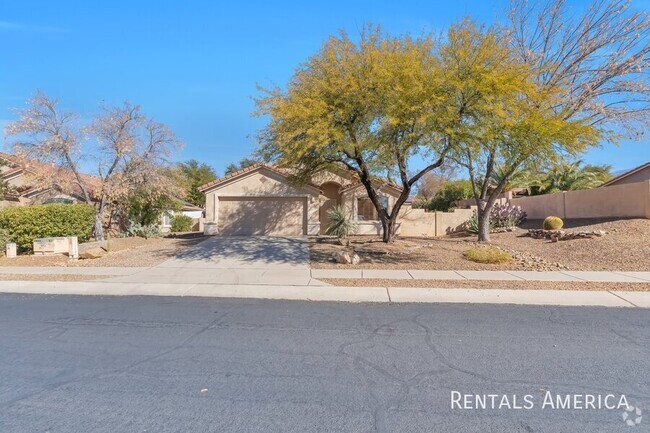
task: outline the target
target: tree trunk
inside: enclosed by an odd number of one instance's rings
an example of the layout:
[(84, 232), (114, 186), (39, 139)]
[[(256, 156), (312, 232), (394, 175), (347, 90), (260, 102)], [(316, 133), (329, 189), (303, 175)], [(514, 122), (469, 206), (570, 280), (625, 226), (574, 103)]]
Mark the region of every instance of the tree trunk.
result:
[(479, 208), (477, 209), (478, 219), (478, 242), (490, 242), (490, 214), (491, 206), (489, 209), (486, 205), (482, 210)]
[(95, 220), (94, 231), (95, 240), (101, 241), (105, 240), (103, 226), (103, 214), (105, 206), (103, 197), (102, 198), (96, 212), (96, 216)]
[(101, 213), (97, 213), (96, 216), (95, 220), (94, 231), (95, 239), (99, 241), (103, 241), (104, 239), (103, 222)]
[(395, 219), (390, 218), (382, 221), (382, 238), (383, 242), (388, 243), (393, 241), (395, 233), (396, 223)]

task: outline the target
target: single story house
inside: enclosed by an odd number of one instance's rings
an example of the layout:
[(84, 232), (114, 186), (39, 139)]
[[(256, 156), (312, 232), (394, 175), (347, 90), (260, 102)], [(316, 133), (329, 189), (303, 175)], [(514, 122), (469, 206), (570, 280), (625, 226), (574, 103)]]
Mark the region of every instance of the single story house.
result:
[(166, 233), (171, 231), (171, 224), (173, 216), (180, 215), (187, 216), (193, 219), (193, 224), (192, 231), (203, 231), (202, 221), (203, 223), (204, 210), (200, 207), (181, 199), (175, 198), (173, 199), (178, 202), (180, 206), (177, 210), (169, 210), (161, 216), (160, 228), (161, 232)]
[[(273, 166), (260, 163), (253, 165), (201, 186), (199, 190), (206, 194), (206, 233), (228, 235), (313, 235), (324, 234), (330, 223), (327, 214), (329, 209), (341, 205), (358, 224), (358, 234), (381, 234), (381, 225), (377, 217), (376, 211), (363, 186), (354, 175), (344, 170), (323, 170), (315, 174), (309, 183), (302, 185), (295, 185), (290, 182), (288, 172)], [(402, 191), (399, 187), (385, 182), (379, 189), (380, 197), (390, 209)]]
[(618, 175), (612, 179), (605, 183), (599, 187), (604, 187), (628, 184), (646, 181), (650, 180), (650, 161), (637, 167)]
[[(47, 164), (0, 152), (0, 180), (7, 183), (8, 190), (0, 200), (0, 209), (15, 206), (22, 206), (36, 204), (59, 203), (78, 203), (85, 202), (83, 193), (76, 183), (72, 172), (55, 165)], [(99, 180), (92, 175), (82, 174), (90, 191), (92, 197), (93, 190), (99, 186)], [(72, 186), (64, 189), (63, 185)]]

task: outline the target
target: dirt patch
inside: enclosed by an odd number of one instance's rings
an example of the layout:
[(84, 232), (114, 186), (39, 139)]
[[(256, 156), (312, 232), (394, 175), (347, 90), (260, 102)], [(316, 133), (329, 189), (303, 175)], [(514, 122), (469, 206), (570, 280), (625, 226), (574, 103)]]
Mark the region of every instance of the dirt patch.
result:
[[(541, 221), (528, 221), (520, 229), (510, 232), (492, 234), (491, 246), (500, 248), (510, 253), (516, 261), (499, 265), (474, 263), (463, 258), (463, 252), (479, 246), (474, 235), (462, 234), (451, 237), (431, 238), (398, 238), (393, 244), (384, 244), (379, 238), (355, 236), (350, 239), (350, 246), (341, 246), (332, 238), (312, 238), (310, 244), (310, 255), (312, 268), (369, 269), (417, 269), (440, 270), (565, 270), (622, 271), (650, 271), (650, 219), (630, 219), (625, 220), (565, 220), (565, 230), (604, 230), (608, 233), (601, 237), (554, 242), (543, 239), (533, 239), (527, 235), (527, 228), (541, 228)], [(359, 265), (343, 265), (332, 262), (332, 253), (342, 250), (354, 250), (361, 258)]]
[(121, 238), (112, 239), (108, 242), (92, 242), (80, 245), (80, 252), (91, 250), (101, 250), (105, 252), (103, 256), (95, 259), (77, 260), (69, 259), (66, 255), (46, 256), (20, 256), (9, 259), (5, 257), (0, 257), (0, 266), (29, 266), (36, 267), (51, 266), (74, 267), (147, 267), (154, 266), (178, 254), (189, 247), (206, 239), (203, 235), (194, 233), (175, 237), (153, 238), (146, 239), (137, 237)]
[(401, 280), (379, 279), (318, 279), (322, 281), (337, 286), (370, 287), (410, 287), (433, 288), (464, 289), (470, 288), (477, 289), (510, 289), (533, 290), (586, 290), (603, 291), (607, 290), (630, 291), (650, 291), (650, 283), (616, 283), (594, 282), (562, 282), (552, 281), (548, 282), (536, 281), (493, 281), (471, 280)]

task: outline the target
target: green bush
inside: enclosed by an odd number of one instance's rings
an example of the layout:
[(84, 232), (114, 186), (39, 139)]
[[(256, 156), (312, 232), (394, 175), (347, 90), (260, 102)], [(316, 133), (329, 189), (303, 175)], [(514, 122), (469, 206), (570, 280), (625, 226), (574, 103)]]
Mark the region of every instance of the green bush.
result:
[(339, 238), (344, 238), (357, 231), (357, 225), (355, 222), (351, 221), (343, 207), (337, 206), (328, 210), (327, 214), (330, 220), (330, 224), (326, 230), (326, 234), (332, 236), (336, 236)]
[(11, 238), (10, 233), (5, 229), (0, 229), (0, 255), (4, 254), (6, 250), (6, 245), (7, 243), (12, 241)]
[(563, 221), (561, 218), (554, 216), (549, 216), (544, 220), (543, 225), (543, 229), (546, 230), (560, 230), (563, 226)]
[(184, 215), (177, 215), (172, 218), (171, 225), (171, 232), (186, 232), (191, 231), (193, 224), (193, 220), (191, 217)]
[(458, 180), (456, 181), (451, 181), (445, 184), (441, 189), (437, 191), (434, 197), (425, 207), (427, 209), (431, 211), (442, 211), (446, 212), (451, 210), (454, 206), (455, 201), (468, 199), (473, 197), (473, 193), (471, 183), (469, 180)]
[(95, 211), (93, 207), (83, 204), (47, 204), (10, 208), (0, 211), (0, 229), (5, 229), (22, 250), (32, 250), (33, 240), (38, 238), (51, 237), (77, 236), (80, 242), (86, 242), (91, 234), (95, 220)]
[(161, 237), (162, 233), (159, 227), (155, 225), (142, 225), (136, 222), (130, 221), (127, 229), (125, 233), (125, 237), (142, 237), (148, 239), (150, 238)]

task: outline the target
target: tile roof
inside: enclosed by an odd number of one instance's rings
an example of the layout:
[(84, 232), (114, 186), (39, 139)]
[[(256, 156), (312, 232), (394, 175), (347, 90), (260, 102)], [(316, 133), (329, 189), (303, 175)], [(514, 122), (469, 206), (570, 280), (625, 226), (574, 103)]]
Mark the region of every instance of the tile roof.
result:
[[(383, 182), (378, 186), (378, 190), (384, 187), (388, 187), (400, 192), (404, 189), (403, 188), (399, 186), (389, 182)], [(363, 185), (361, 182), (355, 182), (341, 188), (341, 192), (342, 192), (350, 190), (355, 189)]]
[[(245, 168), (232, 172), (227, 175), (205, 184), (199, 187), (198, 190), (202, 192), (220, 185), (230, 180), (263, 168), (276, 173), (286, 178), (290, 175), (289, 171), (275, 166), (263, 163), (257, 163)], [(309, 183), (308, 185), (317, 189), (320, 190), (319, 186)]]
[[(0, 152), (0, 158), (9, 164), (14, 169), (1, 174), (5, 178), (23, 171), (29, 172), (36, 175), (46, 175), (54, 181), (49, 185), (30, 185), (29, 188), (21, 192), (20, 195), (32, 194), (38, 191), (42, 191), (61, 185), (55, 181), (59, 179), (74, 185), (72, 193), (82, 198), (83, 193), (77, 183), (72, 171), (57, 165), (44, 163), (35, 160)], [(80, 175), (85, 182), (88, 191), (91, 196), (101, 187), (101, 182), (98, 177), (82, 173)]]

